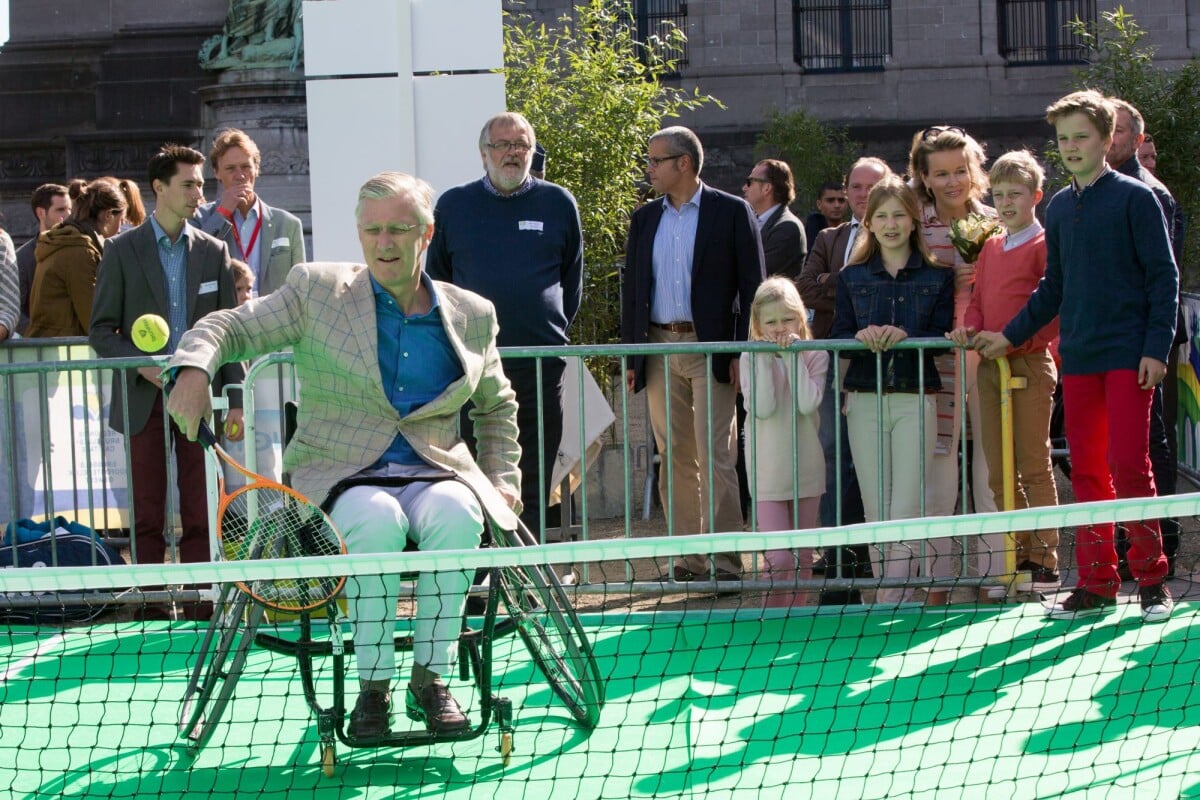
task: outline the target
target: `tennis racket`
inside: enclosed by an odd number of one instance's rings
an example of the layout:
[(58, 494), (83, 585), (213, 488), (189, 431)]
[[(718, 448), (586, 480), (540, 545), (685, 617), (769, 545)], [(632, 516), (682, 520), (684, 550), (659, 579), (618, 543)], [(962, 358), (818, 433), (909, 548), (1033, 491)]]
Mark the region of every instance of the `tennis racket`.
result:
[[(287, 486), (247, 470), (222, 448), (206, 422), (200, 421), (198, 438), (204, 447), (216, 457), (219, 495), (216, 532), (226, 559), (237, 560), (340, 555), (346, 553), (345, 543), (328, 516), (306, 497)], [(343, 589), (345, 576), (236, 581), (237, 587), (265, 606), (282, 611), (296, 613), (325, 606)], [(222, 464), (227, 465), (246, 479), (246, 484), (227, 494)]]

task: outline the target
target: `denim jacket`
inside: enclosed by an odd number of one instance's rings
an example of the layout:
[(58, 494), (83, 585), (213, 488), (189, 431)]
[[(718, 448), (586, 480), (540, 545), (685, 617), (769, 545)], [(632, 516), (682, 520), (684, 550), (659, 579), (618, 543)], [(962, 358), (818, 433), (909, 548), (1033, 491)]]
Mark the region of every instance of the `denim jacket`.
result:
[[(954, 317), (954, 271), (926, 263), (921, 254), (914, 251), (905, 267), (893, 279), (886, 270), (878, 253), (865, 263), (847, 266), (839, 273), (831, 338), (853, 338), (858, 331), (870, 325), (893, 325), (904, 330), (909, 338), (941, 337), (952, 328)], [(850, 362), (843, 386), (848, 391), (917, 392), (920, 387), (919, 378), (920, 350), (887, 350), (882, 353), (883, 387), (876, 387), (876, 354), (864, 350), (844, 353)], [(924, 350), (924, 386), (927, 391), (941, 389), (941, 383), (933, 361), (934, 356), (945, 350)]]

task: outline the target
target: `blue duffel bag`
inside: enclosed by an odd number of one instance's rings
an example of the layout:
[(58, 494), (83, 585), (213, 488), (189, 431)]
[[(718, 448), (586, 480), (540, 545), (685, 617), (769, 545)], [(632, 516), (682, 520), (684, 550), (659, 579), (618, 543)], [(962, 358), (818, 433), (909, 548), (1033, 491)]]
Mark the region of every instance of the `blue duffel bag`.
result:
[[(4, 545), (0, 547), (0, 569), (58, 566), (103, 566), (124, 564), (123, 558), (112, 547), (98, 538), (90, 528), (58, 517), (52, 522), (34, 523), (26, 519), (11, 522), (5, 531)], [(68, 622), (86, 622), (94, 619), (111, 608), (112, 604), (104, 601), (63, 603), (55, 602), (53, 592), (39, 593), (41, 602), (35, 605), (28, 604), (29, 593), (4, 591), (3, 573), (0, 571), (0, 620), (11, 624), (56, 625)]]

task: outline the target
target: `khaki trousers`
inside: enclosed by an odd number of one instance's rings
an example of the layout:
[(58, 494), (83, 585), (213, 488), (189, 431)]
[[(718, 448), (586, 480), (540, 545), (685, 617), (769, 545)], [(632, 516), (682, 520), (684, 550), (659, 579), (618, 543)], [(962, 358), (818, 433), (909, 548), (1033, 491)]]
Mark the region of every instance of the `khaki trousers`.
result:
[[(646, 375), (650, 420), (658, 449), (663, 458), (659, 480), (660, 497), (673, 535), (741, 531), (742, 521), (737, 477), (736, 388), (730, 383), (717, 383), (704, 355), (698, 354), (671, 355), (666, 366), (662, 355), (647, 355)], [(678, 333), (651, 326), (649, 336), (650, 343), (678, 343), (698, 341), (694, 333)], [(717, 569), (740, 574), (743, 566), (738, 553), (717, 553), (712, 556)], [(698, 555), (683, 557), (682, 565), (695, 573), (707, 573), (709, 569), (707, 557)], [(711, 430), (708, 414), (711, 405)]]

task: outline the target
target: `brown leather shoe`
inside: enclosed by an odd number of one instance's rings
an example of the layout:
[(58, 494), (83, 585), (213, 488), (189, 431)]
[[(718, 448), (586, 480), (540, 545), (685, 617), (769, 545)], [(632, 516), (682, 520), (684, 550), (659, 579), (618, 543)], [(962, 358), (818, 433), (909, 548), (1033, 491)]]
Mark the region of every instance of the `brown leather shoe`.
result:
[(389, 692), (365, 688), (360, 694), (350, 717), (347, 733), (352, 739), (376, 739), (390, 734), (391, 706)]
[(410, 684), (408, 688), (406, 700), (406, 711), (410, 719), (424, 722), (429, 731), (436, 734), (453, 733), (469, 729), (469, 722), (457, 702), (452, 696), (442, 681), (432, 681), (419, 690)]

